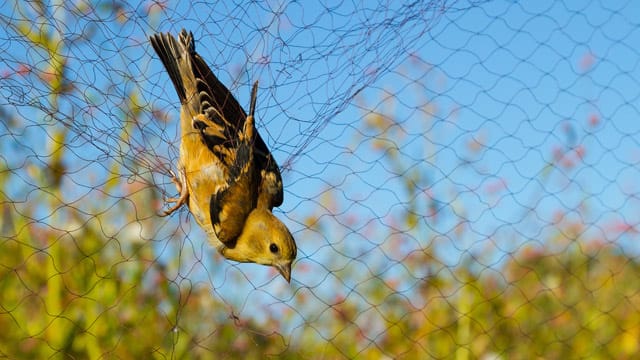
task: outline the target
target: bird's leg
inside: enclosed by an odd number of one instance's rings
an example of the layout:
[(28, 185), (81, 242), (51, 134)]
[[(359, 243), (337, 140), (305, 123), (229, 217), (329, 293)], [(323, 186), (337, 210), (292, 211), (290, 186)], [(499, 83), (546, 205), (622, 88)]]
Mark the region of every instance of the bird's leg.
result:
[(180, 194), (179, 197), (166, 198), (166, 203), (174, 203), (176, 204), (167, 210), (165, 210), (161, 216), (167, 216), (179, 209), (182, 205), (186, 204), (188, 199), (189, 195), (188, 189), (186, 185), (186, 176), (184, 168), (180, 167), (178, 171), (178, 177), (174, 172), (170, 170), (171, 177), (171, 181), (175, 184), (177, 192)]

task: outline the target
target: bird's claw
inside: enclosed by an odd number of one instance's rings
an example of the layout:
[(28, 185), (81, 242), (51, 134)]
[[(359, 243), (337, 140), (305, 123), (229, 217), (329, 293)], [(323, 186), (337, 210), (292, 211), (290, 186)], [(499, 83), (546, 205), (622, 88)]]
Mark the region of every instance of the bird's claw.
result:
[(186, 204), (189, 195), (188, 190), (186, 186), (186, 176), (182, 167), (178, 172), (178, 177), (171, 169), (169, 172), (171, 176), (171, 180), (174, 184), (178, 193), (179, 193), (179, 197), (173, 197), (164, 199), (168, 203), (175, 203), (175, 205), (164, 211), (160, 216), (167, 216), (179, 209), (182, 205)]

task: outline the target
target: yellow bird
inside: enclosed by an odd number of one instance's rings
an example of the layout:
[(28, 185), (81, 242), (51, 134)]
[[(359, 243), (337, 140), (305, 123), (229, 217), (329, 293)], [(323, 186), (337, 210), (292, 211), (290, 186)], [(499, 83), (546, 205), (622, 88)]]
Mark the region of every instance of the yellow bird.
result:
[(287, 227), (272, 212), (272, 207), (281, 205), (283, 201), (282, 180), (278, 165), (255, 128), (254, 115), (257, 92), (257, 81), (252, 88), (249, 116), (242, 108), (226, 87), (220, 82), (196, 51), (193, 34), (183, 29), (177, 41), (171, 34), (156, 34), (150, 37), (151, 44), (165, 67), (181, 101), (180, 122), (181, 141), (179, 151), (178, 174), (170, 173), (180, 197), (167, 199), (175, 205), (163, 213), (167, 216), (186, 204), (197, 222), (205, 231), (210, 242), (225, 258), (240, 262), (251, 262), (275, 267), (286, 280), (290, 282), (292, 261), (296, 258), (297, 249), (294, 239)]

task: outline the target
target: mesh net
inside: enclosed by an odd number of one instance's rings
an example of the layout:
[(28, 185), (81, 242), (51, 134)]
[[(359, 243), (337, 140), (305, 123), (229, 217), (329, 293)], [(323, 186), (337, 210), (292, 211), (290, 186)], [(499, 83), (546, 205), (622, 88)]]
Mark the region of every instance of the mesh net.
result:
[[(629, 358), (639, 351), (640, 307), (638, 226), (639, 98), (640, 5), (632, 1), (432, 1), (404, 2), (252, 2), (246, 3), (144, 1), (136, 5), (110, 1), (3, 2), (0, 6), (0, 211), (0, 355), (10, 358), (301, 358), (403, 357), (408, 358)], [(258, 79), (257, 127), (282, 168), (286, 200), (274, 213), (287, 224), (299, 244), (290, 285), (268, 267), (222, 260), (184, 208), (166, 219), (158, 215), (175, 189), (168, 176), (178, 157), (179, 100), (147, 37), (157, 32), (177, 33), (183, 28), (193, 31), (198, 52), (244, 107), (248, 107), (251, 84)]]

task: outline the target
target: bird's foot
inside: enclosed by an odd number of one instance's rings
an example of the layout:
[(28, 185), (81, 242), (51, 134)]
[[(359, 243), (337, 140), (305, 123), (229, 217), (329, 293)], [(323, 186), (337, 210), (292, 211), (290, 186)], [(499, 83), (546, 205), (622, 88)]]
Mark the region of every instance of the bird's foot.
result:
[(167, 216), (179, 209), (182, 205), (186, 204), (188, 199), (189, 195), (188, 189), (186, 185), (186, 175), (183, 168), (180, 168), (178, 172), (178, 177), (174, 172), (170, 170), (171, 180), (174, 184), (178, 193), (179, 193), (179, 197), (171, 197), (164, 200), (168, 203), (175, 203), (175, 205), (164, 211), (160, 216)]

